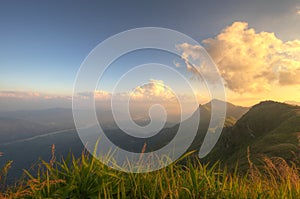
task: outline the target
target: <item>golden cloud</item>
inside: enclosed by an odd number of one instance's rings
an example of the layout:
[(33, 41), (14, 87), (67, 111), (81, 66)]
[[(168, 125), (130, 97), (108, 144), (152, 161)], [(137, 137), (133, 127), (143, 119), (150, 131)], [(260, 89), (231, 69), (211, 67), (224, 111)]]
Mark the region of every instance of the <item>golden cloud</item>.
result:
[[(295, 85), (300, 84), (300, 41), (296, 40), (284, 42), (276, 37), (274, 33), (266, 32), (256, 32), (253, 28), (249, 28), (247, 22), (234, 22), (233, 24), (227, 27), (219, 34), (214, 38), (210, 38), (202, 41), (206, 49), (216, 64), (221, 74), (225, 81), (227, 87), (231, 90), (238, 93), (266, 91), (270, 89), (273, 83), (281, 85)], [(194, 72), (196, 67), (202, 72), (207, 73), (207, 68), (203, 68), (203, 63), (199, 63), (199, 66), (192, 66), (188, 64), (189, 59), (199, 59), (201, 47), (190, 45), (185, 43), (178, 46), (179, 49), (182, 50), (182, 57), (185, 61), (188, 70)], [(213, 82), (213, 74), (211, 77)]]
[(150, 79), (148, 83), (141, 86), (139, 86), (136, 88), (129, 94), (132, 100), (137, 101), (135, 100), (144, 101), (172, 101), (176, 100), (176, 96), (175, 95), (170, 88), (166, 85), (164, 83), (162, 80), (158, 80)]
[(97, 90), (94, 92), (94, 96), (96, 100), (110, 100), (111, 98), (111, 93), (110, 93), (106, 91), (101, 90)]
[(129, 99), (135, 101), (150, 102), (165, 101), (169, 101), (177, 100), (176, 96), (168, 86), (164, 84), (165, 83), (161, 80), (150, 79), (147, 83), (141, 86), (136, 87), (132, 91), (112, 93), (104, 90), (96, 90), (93, 92), (83, 92), (77, 93), (77, 97), (81, 99), (88, 99), (95, 98), (95, 100), (99, 102), (104, 101), (110, 101), (112, 97), (112, 95), (115, 95), (117, 100), (120, 101), (125, 101)]

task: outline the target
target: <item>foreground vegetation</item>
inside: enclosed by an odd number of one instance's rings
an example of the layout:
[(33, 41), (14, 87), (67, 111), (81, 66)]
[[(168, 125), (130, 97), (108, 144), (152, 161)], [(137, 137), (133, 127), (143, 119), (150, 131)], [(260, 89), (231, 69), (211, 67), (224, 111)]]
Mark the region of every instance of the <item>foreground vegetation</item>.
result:
[(257, 167), (253, 165), (249, 156), (249, 169), (247, 173), (242, 175), (238, 174), (237, 170), (234, 172), (229, 172), (225, 169), (221, 169), (219, 163), (216, 163), (212, 166), (202, 165), (199, 160), (193, 161), (188, 161), (185, 165), (176, 163), (154, 172), (138, 174), (139, 173), (126, 173), (114, 170), (106, 166), (90, 156), (83, 153), (79, 159), (70, 156), (57, 162), (54, 157), (49, 163), (42, 160), (37, 164), (35, 174), (25, 171), (27, 177), (20, 180), (17, 185), (6, 187), (4, 192), (5, 177), (11, 162), (8, 163), (1, 171), (0, 175), (3, 192), (0, 196), (0, 198), (154, 198), (262, 198), (300, 198), (300, 181), (299, 169), (295, 164), (288, 165), (282, 158), (264, 158), (262, 167)]

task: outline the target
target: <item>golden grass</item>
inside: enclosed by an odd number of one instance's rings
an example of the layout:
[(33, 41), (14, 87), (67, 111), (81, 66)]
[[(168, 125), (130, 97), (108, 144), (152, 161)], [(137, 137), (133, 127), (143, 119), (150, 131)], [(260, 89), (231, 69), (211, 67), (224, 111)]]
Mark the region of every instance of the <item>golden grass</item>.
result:
[[(239, 174), (237, 168), (232, 172), (228, 172), (226, 168), (221, 168), (220, 164), (216, 163), (212, 166), (204, 165), (198, 160), (190, 160), (187, 154), (185, 164), (179, 164), (178, 161), (165, 168), (149, 173), (126, 173), (112, 169), (85, 153), (77, 159), (71, 155), (59, 161), (55, 159), (55, 147), (52, 147), (52, 157), (49, 163), (41, 160), (37, 167), (37, 172), (32, 174), (28, 171), (24, 171), (28, 178), (19, 181), (18, 185), (9, 187), (0, 196), (0, 198), (154, 198), (243, 198), (300, 198), (300, 175), (299, 168), (294, 164), (289, 164), (282, 158), (274, 158), (262, 157), (263, 164), (259, 167), (251, 162), (250, 150), (248, 150), (249, 171), (245, 174)], [(9, 164), (3, 170), (1, 177), (8, 170)]]

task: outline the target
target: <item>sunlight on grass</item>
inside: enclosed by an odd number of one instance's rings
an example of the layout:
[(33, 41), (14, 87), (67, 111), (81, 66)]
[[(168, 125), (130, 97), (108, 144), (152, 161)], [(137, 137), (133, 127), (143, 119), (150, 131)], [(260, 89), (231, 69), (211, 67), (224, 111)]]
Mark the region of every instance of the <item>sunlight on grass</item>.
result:
[[(154, 198), (263, 198), (300, 198), (300, 191), (299, 168), (294, 165), (288, 165), (282, 158), (263, 158), (264, 166), (257, 167), (249, 161), (250, 165), (248, 173), (244, 174), (238, 174), (237, 169), (232, 173), (228, 172), (225, 168), (221, 168), (220, 164), (216, 163), (212, 166), (202, 165), (199, 160), (192, 160), (188, 154), (173, 164), (157, 171), (146, 173), (127, 173), (115, 170), (103, 164), (98, 160), (83, 152), (80, 158), (76, 159), (71, 155), (57, 162), (53, 156), (49, 163), (42, 160), (36, 166), (37, 170), (33, 172), (25, 171), (27, 178), (21, 180), (17, 185), (8, 187), (1, 197), (5, 198)], [(7, 171), (11, 163), (10, 161), (1, 171), (1, 177), (6, 176)]]

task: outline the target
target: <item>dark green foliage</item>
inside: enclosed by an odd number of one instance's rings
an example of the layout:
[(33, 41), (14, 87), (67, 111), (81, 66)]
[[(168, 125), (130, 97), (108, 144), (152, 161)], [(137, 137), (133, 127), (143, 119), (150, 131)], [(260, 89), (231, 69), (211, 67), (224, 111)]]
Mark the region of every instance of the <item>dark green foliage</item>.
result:
[(274, 157), (282, 157), (289, 161), (297, 162), (299, 159), (299, 145), (298, 138), (300, 134), (300, 107), (271, 101), (265, 101), (254, 106), (239, 120), (236, 123), (233, 127), (225, 128), (214, 150), (206, 157), (205, 161), (212, 162), (219, 160), (226, 165), (232, 168), (234, 167), (236, 162), (239, 162), (240, 168), (246, 170), (248, 166), (247, 161), (247, 148), (249, 147), (251, 153), (251, 157), (255, 163), (259, 163), (259, 159), (263, 156)]

